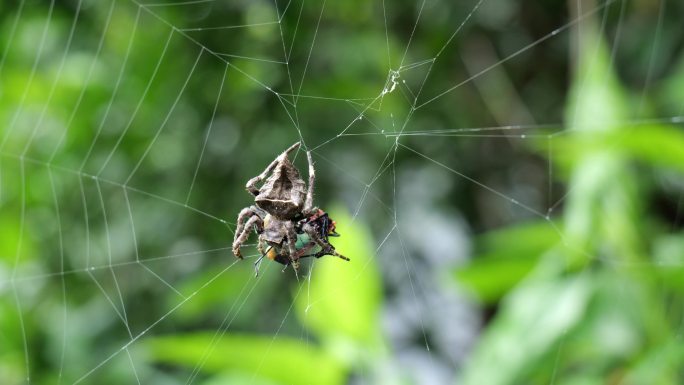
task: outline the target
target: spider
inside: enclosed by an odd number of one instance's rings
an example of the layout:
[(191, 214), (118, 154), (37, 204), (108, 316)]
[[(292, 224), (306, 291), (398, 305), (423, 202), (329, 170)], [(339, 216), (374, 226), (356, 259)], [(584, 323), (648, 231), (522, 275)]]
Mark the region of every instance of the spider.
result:
[[(265, 257), (287, 266), (292, 265), (296, 272), (300, 258), (312, 256), (319, 258), (325, 255), (332, 255), (348, 261), (348, 258), (336, 252), (334, 248), (328, 241), (328, 236), (339, 236), (335, 231), (335, 222), (330, 219), (327, 213), (313, 206), (313, 191), (315, 179), (315, 172), (310, 152), (306, 152), (309, 168), (309, 179), (308, 188), (301, 178), (297, 169), (290, 161), (288, 155), (301, 146), (298, 141), (282, 153), (259, 175), (249, 180), (246, 186), (247, 191), (255, 196), (255, 205), (244, 209), (239, 213), (232, 251), (236, 257), (242, 259), (240, 248), (248, 238), (252, 227), (258, 235), (257, 249), (262, 256), (254, 263), (257, 275), (260, 262)], [(256, 185), (263, 181), (262, 185), (259, 189)]]

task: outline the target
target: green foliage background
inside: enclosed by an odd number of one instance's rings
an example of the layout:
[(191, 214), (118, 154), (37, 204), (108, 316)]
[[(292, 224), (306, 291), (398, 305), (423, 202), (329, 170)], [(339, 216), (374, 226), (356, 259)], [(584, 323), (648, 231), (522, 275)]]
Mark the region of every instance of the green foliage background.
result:
[[(681, 26), (682, 3), (660, 0), (508, 2), (495, 0), (457, 2), (437, 1), (211, 1), (169, 6), (131, 1), (19, 1), (0, 3), (0, 369), (0, 384), (70, 384), (348, 384), (677, 384), (684, 381), (684, 354), (681, 338), (684, 321), (684, 182), (684, 31)], [(313, 151), (317, 171), (316, 200), (338, 222), (337, 250), (353, 259), (348, 263), (326, 257), (305, 266), (299, 277), (268, 262), (254, 278), (252, 247), (247, 261), (235, 262), (229, 248), (237, 212), (251, 203), (243, 184), (297, 139)], [(421, 325), (409, 347), (389, 333), (395, 303), (406, 303)], [(467, 326), (431, 300), (445, 296), (475, 322)], [(431, 363), (407, 362), (402, 353), (417, 348)], [(456, 342), (440, 340), (440, 330), (464, 331)]]

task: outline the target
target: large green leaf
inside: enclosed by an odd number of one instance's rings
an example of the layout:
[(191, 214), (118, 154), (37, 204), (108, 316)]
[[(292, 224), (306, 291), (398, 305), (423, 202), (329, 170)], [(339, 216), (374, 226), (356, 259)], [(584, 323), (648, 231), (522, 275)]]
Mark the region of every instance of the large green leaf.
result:
[(673, 340), (668, 343), (657, 346), (642, 357), (630, 371), (625, 375), (622, 383), (626, 385), (652, 384), (655, 385), (670, 385), (681, 384), (681, 363), (684, 362), (684, 348), (679, 341)]
[(538, 365), (539, 361), (551, 354), (567, 331), (575, 326), (582, 318), (592, 293), (591, 281), (586, 275), (559, 280), (532, 279), (519, 286), (512, 295), (506, 298), (496, 319), (489, 325), (486, 333), (480, 341), (477, 348), (464, 368), (461, 384), (468, 385), (501, 385), (522, 383), (521, 376), (527, 371)]
[(280, 384), (264, 378), (237, 374), (229, 373), (211, 377), (211, 378), (201, 384), (204, 385), (240, 385), (244, 384), (257, 385), (276, 385)]
[[(178, 286), (178, 290), (182, 293), (196, 293), (191, 301), (186, 302), (176, 313), (176, 319), (184, 321), (205, 316), (210, 312), (217, 312), (222, 317), (224, 312), (239, 302), (240, 310), (235, 316), (237, 321), (244, 318), (253, 316), (259, 305), (263, 304), (263, 298), (273, 294), (273, 286), (285, 284), (282, 281), (283, 276), (277, 268), (267, 265), (263, 268), (257, 284), (252, 264), (253, 258), (237, 262), (235, 266), (224, 272), (225, 266), (221, 265), (192, 277)], [(218, 259), (227, 259), (229, 263), (235, 263), (233, 256), (225, 252), (211, 254), (211, 257)], [(180, 301), (176, 295), (170, 295), (167, 299), (169, 308), (175, 306)], [(249, 291), (249, 301), (243, 302), (242, 297)], [(211, 280), (221, 273), (220, 278)], [(205, 284), (211, 281), (209, 285)]]
[(316, 346), (297, 339), (284, 336), (256, 336), (227, 334), (212, 342), (215, 333), (195, 333), (191, 334), (150, 338), (145, 341), (144, 346), (148, 349), (152, 359), (158, 362), (183, 366), (191, 370), (200, 364), (203, 371), (209, 373), (221, 373), (232, 372), (252, 375), (258, 378), (269, 379), (280, 384), (340, 384), (344, 382), (345, 374), (344, 368), (334, 359)]
[(684, 233), (675, 234), (662, 236), (655, 240), (653, 248), (654, 264), (648, 265), (646, 270), (655, 272), (663, 284), (669, 288), (675, 290), (680, 293), (684, 293)]
[[(621, 126), (619, 130), (608, 132), (579, 133), (572, 136), (554, 138), (552, 144), (554, 151), (554, 162), (566, 170), (576, 167), (587, 155), (602, 150), (609, 150), (617, 152), (646, 164), (654, 167), (671, 169), (680, 172), (684, 172), (684, 132), (675, 126), (658, 124), (630, 126)], [(547, 141), (538, 141), (537, 146), (538, 151), (543, 152), (547, 151)]]
[(455, 273), (457, 282), (473, 293), (479, 300), (490, 303), (497, 301), (527, 275), (532, 268), (536, 265), (540, 256), (545, 252), (560, 242), (560, 236), (556, 229), (547, 222), (541, 221), (502, 229), (490, 232), (478, 238), (476, 245), (477, 249), (477, 256), (468, 264), (458, 268)]
[(595, 250), (600, 249), (624, 260), (636, 261), (642, 258), (643, 246), (637, 222), (642, 210), (639, 199), (639, 178), (628, 166), (628, 162), (619, 144), (601, 140), (605, 136), (624, 135), (622, 124), (630, 118), (628, 98), (612, 68), (610, 51), (593, 23), (588, 23), (579, 32), (582, 50), (578, 51), (578, 68), (572, 85), (566, 112), (566, 119), (572, 132), (570, 134), (583, 142), (582, 151), (577, 153), (577, 161), (573, 168), (564, 217), (565, 241), (574, 246), (577, 252), (570, 254), (570, 265), (575, 268), (583, 268), (595, 255)]
[(299, 316), (305, 324), (327, 342), (336, 344), (335, 346), (350, 344), (358, 346), (377, 346), (379, 333), (378, 314), (381, 301), (381, 283), (374, 251), (375, 247), (368, 230), (359, 220), (353, 220), (345, 209), (336, 208), (329, 213), (337, 221), (337, 230), (342, 236), (329, 239), (340, 253), (350, 258), (349, 262), (329, 256), (314, 261), (309, 279), (303, 282), (304, 287), (296, 302)]

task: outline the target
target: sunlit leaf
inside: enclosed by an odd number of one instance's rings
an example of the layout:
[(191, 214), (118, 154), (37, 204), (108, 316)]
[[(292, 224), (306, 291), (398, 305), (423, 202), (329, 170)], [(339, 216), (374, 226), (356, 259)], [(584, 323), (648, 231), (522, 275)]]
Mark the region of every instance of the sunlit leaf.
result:
[(257, 336), (226, 334), (214, 340), (215, 333), (194, 333), (190, 334), (150, 338), (144, 343), (154, 361), (182, 366), (190, 371), (199, 366), (204, 373), (223, 373), (232, 372), (245, 374), (274, 381), (280, 384), (342, 384), (346, 373), (339, 363), (315, 345), (285, 336)]
[[(212, 310), (218, 310), (221, 315), (237, 301), (243, 302), (239, 298), (249, 292), (249, 301), (245, 301), (236, 317), (251, 317), (256, 309), (255, 305), (260, 304), (263, 297), (272, 293), (273, 286), (282, 284), (282, 274), (271, 274), (277, 271), (269, 265), (262, 269), (262, 279), (260, 279), (256, 289), (249, 290), (255, 283), (254, 272), (252, 262), (253, 258), (237, 262), (236, 266), (224, 271), (226, 266), (221, 266), (208, 270), (189, 279), (179, 286), (178, 290), (182, 293), (190, 293), (197, 292), (192, 301), (189, 301), (177, 311), (177, 317), (182, 320), (186, 320), (210, 314)], [(233, 263), (234, 256), (227, 253), (213, 254), (211, 258), (223, 258)], [(174, 307), (179, 301), (179, 297), (171, 294), (168, 298), (168, 308)], [(219, 279), (213, 279), (219, 274)], [(210, 280), (212, 284), (206, 285)]]
[(578, 54), (578, 64), (576, 76), (572, 84), (570, 98), (566, 111), (566, 118), (573, 136), (587, 139), (589, 151), (582, 151), (573, 169), (565, 208), (564, 225), (566, 232), (566, 241), (574, 246), (576, 251), (570, 255), (570, 266), (581, 269), (594, 256), (593, 252), (599, 247), (606, 248), (624, 260), (634, 261), (643, 257), (640, 230), (636, 225), (642, 209), (638, 198), (639, 178), (628, 166), (627, 160), (617, 144), (604, 142), (593, 138), (625, 131), (621, 124), (630, 118), (628, 98), (612, 67), (610, 51), (593, 23), (582, 28), (580, 36), (582, 49)]
[[(684, 132), (675, 126), (659, 125), (641, 125), (637, 126), (623, 126), (617, 131), (581, 134), (553, 139), (553, 148), (557, 155), (553, 161), (565, 169), (570, 169), (577, 166), (582, 159), (589, 154), (602, 150), (614, 151), (653, 167), (670, 169), (680, 172), (684, 172)], [(539, 141), (538, 148), (541, 152), (545, 151), (545, 143)]]
[(642, 357), (624, 377), (622, 383), (628, 385), (650, 384), (659, 385), (670, 385), (681, 384), (681, 372), (679, 369), (684, 361), (684, 347), (677, 341), (671, 341), (668, 343), (657, 346)]
[(477, 241), (478, 254), (472, 261), (456, 270), (455, 275), (458, 283), (474, 293), (478, 299), (487, 302), (492, 302), (496, 301), (518, 283), (537, 263), (539, 258), (543, 253), (559, 243), (560, 237), (557, 231), (547, 222), (539, 222), (502, 229), (488, 233), (480, 237)]
[(605, 383), (603, 379), (599, 374), (592, 375), (588, 375), (583, 373), (583, 374), (574, 375), (569, 378), (558, 378), (558, 385), (604, 385)]
[(661, 282), (671, 288), (676, 290), (681, 293), (684, 293), (684, 236), (680, 234), (663, 236), (654, 241), (654, 265), (647, 268), (656, 272), (661, 280)]
[(560, 280), (531, 280), (518, 287), (512, 295), (506, 298), (495, 321), (490, 324), (469, 362), (465, 365), (461, 384), (470, 385), (486, 384), (491, 385), (518, 384), (523, 373), (553, 351), (564, 334), (581, 320), (592, 292), (591, 281), (585, 276)]
[(305, 287), (297, 299), (298, 312), (303, 322), (323, 338), (329, 340), (354, 342), (362, 345), (373, 346), (378, 342), (378, 315), (381, 298), (380, 278), (374, 252), (374, 244), (369, 235), (369, 231), (359, 220), (353, 221), (345, 209), (335, 208), (329, 215), (337, 221), (337, 230), (342, 236), (329, 239), (340, 253), (350, 258), (349, 262), (329, 256), (324, 257), (314, 262), (309, 280), (302, 283)]
[(223, 375), (214, 376), (201, 384), (204, 385), (240, 385), (248, 383), (252, 385), (278, 385), (280, 382), (276, 382), (257, 376), (252, 376), (236, 374), (225, 374)]

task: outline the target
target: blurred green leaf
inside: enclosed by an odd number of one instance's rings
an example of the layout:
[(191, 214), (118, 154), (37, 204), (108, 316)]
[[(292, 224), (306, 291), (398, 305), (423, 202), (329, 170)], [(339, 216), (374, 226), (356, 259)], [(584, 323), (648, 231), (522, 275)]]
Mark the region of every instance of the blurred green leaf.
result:
[(678, 341), (670, 341), (669, 343), (658, 346), (645, 354), (624, 377), (621, 383), (628, 385), (650, 384), (657, 385), (670, 385), (681, 384), (680, 379), (681, 374), (678, 363), (684, 362), (684, 346)]
[(497, 301), (510, 290), (535, 266), (537, 259), (535, 255), (530, 255), (524, 258), (513, 259), (494, 257), (488, 257), (480, 259), (464, 267), (457, 270), (455, 274), (457, 281), (476, 296), (481, 301), (488, 303), (494, 303)]
[(244, 375), (236, 374), (229, 373), (212, 377), (206, 381), (201, 384), (204, 385), (240, 385), (248, 383), (251, 385), (276, 385), (280, 383), (274, 382), (263, 378)]
[(305, 287), (296, 302), (298, 312), (304, 324), (317, 333), (325, 342), (346, 344), (353, 343), (368, 347), (376, 347), (378, 343), (378, 314), (381, 301), (381, 283), (375, 256), (373, 242), (369, 235), (370, 231), (357, 221), (353, 220), (346, 210), (336, 206), (329, 214), (336, 221), (339, 238), (331, 238), (331, 242), (340, 253), (350, 258), (349, 262), (329, 256), (316, 260), (311, 267), (310, 279), (302, 283)]
[(525, 282), (506, 298), (498, 315), (488, 328), (471, 358), (464, 368), (461, 385), (498, 385), (523, 383), (520, 377), (525, 371), (534, 367), (537, 362), (557, 348), (557, 344), (566, 332), (575, 326), (582, 318), (592, 293), (592, 285), (589, 275), (585, 275), (559, 280), (530, 280)]
[(558, 385), (604, 385), (605, 383), (604, 379), (600, 375), (596, 374), (576, 373), (577, 374), (572, 374), (563, 378), (558, 378)]
[(639, 182), (637, 177), (627, 165), (627, 161), (615, 145), (595, 140), (602, 135), (612, 135), (623, 130), (620, 124), (629, 118), (627, 96), (613, 70), (610, 52), (595, 24), (590, 23), (580, 30), (581, 49), (578, 53), (578, 65), (571, 89), (569, 102), (566, 109), (566, 120), (573, 131), (572, 136), (587, 138), (596, 145), (584, 145), (589, 151), (577, 152), (577, 163), (573, 167), (564, 219), (566, 241), (574, 246), (576, 252), (569, 254), (571, 267), (583, 268), (593, 256), (593, 252), (598, 247), (632, 261), (639, 259), (643, 247), (640, 232), (636, 225), (641, 209), (638, 198)]
[[(239, 297), (250, 290), (251, 284), (254, 279), (254, 271), (252, 262), (242, 262), (222, 273), (226, 266), (208, 269), (184, 282), (177, 289), (182, 293), (197, 293), (192, 301), (188, 301), (183, 307), (179, 308), (176, 315), (179, 319), (187, 322), (193, 318), (206, 316), (210, 311), (217, 311), (220, 316), (237, 301), (243, 302)], [(270, 275), (259, 280), (258, 290), (250, 291), (250, 300), (241, 305), (240, 310), (236, 317), (247, 319), (253, 316), (257, 305), (262, 303), (263, 298), (271, 294), (274, 286), (283, 284), (282, 279), (282, 274), (269, 274), (271, 270), (264, 269), (263, 274)], [(167, 307), (172, 309), (179, 301), (178, 296), (170, 295), (167, 299), (168, 303)], [(212, 258), (235, 258), (227, 253), (212, 254)], [(209, 281), (221, 272), (221, 279), (216, 279), (210, 285), (202, 287)]]
[(684, 348), (679, 341), (670, 341), (669, 343), (657, 346), (650, 351), (646, 352), (624, 376), (621, 383), (627, 385), (651, 384), (656, 385), (670, 385), (681, 384), (681, 373), (678, 366), (684, 359)]
[(684, 56), (681, 55), (671, 74), (666, 80), (661, 83), (660, 90), (660, 97), (665, 105), (667, 105), (668, 109), (680, 115), (682, 114), (682, 89), (684, 89)]
[[(684, 172), (684, 132), (675, 126), (659, 125), (643, 125), (639, 126), (620, 127), (618, 131), (593, 133), (585, 135), (577, 134), (572, 136), (553, 138), (553, 150), (558, 154), (553, 161), (565, 169), (574, 168), (588, 154), (603, 150), (615, 151), (654, 167), (668, 168), (680, 172)], [(540, 152), (546, 151), (546, 142), (540, 141), (537, 146)]]
[(558, 232), (547, 221), (540, 221), (506, 228), (490, 232), (479, 237), (476, 243), (477, 255), (470, 263), (457, 269), (455, 273), (457, 282), (473, 292), (481, 301), (491, 303), (497, 301), (527, 275), (532, 268), (536, 265), (539, 258), (543, 253), (559, 243), (560, 239)]
[(301, 340), (283, 336), (264, 337), (258, 336), (227, 334), (214, 341), (215, 333), (194, 333), (190, 334), (149, 338), (143, 343), (154, 361), (162, 363), (184, 366), (191, 370), (201, 363), (202, 371), (209, 373), (220, 373), (233, 372), (246, 374), (258, 378), (269, 379), (281, 384), (342, 384), (345, 377), (345, 371), (339, 363), (315, 345), (307, 344)]
[(629, 106), (627, 102), (627, 96), (613, 70), (610, 52), (602, 37), (598, 32), (595, 24), (589, 23), (580, 31), (581, 49), (578, 53), (578, 60), (575, 77), (571, 85), (569, 101), (566, 107), (566, 121), (571, 128), (582, 131), (600, 132), (613, 130), (617, 128), (620, 122), (625, 121), (628, 116)]
[[(19, 323), (19, 315), (15, 304), (8, 301), (0, 300), (0, 377), (4, 383), (13, 384), (18, 384), (25, 379), (26, 374), (22, 365), (23, 361), (22, 348), (23, 344), (22, 341), (21, 326)], [(0, 283), (0, 293), (9, 292), (9, 286), (4, 287)]]
[[(9, 216), (0, 218), (0, 261), (4, 261), (5, 265), (0, 265), (0, 268), (5, 267), (9, 268), (13, 266), (15, 261), (18, 247), (19, 238), (19, 228), (18, 224), (11, 221)], [(24, 237), (21, 242), (20, 249), (22, 251), (21, 260), (25, 261), (32, 258), (35, 254), (32, 239), (32, 234), (23, 234)]]
[(532, 253), (538, 254), (550, 248), (561, 240), (558, 230), (553, 227), (548, 221), (538, 221), (525, 223), (496, 230), (487, 233), (477, 238), (476, 243), (477, 248), (485, 251), (485, 253), (496, 253), (503, 256), (514, 257), (523, 257)]
[(684, 235), (680, 233), (671, 235), (662, 236), (655, 240), (653, 248), (654, 264), (647, 267), (656, 271), (662, 283), (675, 290), (684, 294)]

